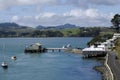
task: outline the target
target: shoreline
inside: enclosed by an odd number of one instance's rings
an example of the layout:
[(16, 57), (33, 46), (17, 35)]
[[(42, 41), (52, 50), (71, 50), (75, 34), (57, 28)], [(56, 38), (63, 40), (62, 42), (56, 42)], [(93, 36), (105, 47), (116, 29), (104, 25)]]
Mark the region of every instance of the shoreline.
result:
[(113, 76), (113, 72), (112, 74), (111, 69), (108, 64), (108, 53), (106, 56), (100, 59), (99, 58), (97, 59), (101, 64), (102, 65), (93, 67), (93, 69), (99, 72), (100, 72), (102, 79), (103, 80), (114, 80)]
[[(101, 57), (93, 58), (102, 64), (99, 66), (94, 66), (93, 69), (101, 74), (102, 80), (114, 80), (110, 78), (112, 78), (111, 75), (111, 70), (108, 64), (108, 53), (105, 57)], [(82, 54), (82, 51), (78, 49), (74, 49), (70, 51), (70, 52), (78, 54)]]

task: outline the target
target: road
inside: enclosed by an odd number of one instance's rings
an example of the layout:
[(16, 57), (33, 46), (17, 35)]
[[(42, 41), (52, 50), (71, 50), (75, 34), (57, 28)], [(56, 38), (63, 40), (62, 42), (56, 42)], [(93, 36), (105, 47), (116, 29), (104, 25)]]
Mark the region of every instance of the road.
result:
[(117, 57), (115, 56), (117, 56), (115, 52), (110, 51), (108, 54), (108, 64), (110, 67), (114, 76), (114, 80), (120, 80), (120, 60), (115, 58)]

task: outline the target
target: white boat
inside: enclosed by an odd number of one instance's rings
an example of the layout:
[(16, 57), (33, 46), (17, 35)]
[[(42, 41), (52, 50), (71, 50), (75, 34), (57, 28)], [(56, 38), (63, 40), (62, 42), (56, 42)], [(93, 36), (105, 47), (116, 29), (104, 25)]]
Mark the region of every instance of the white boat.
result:
[[(1, 65), (3, 68), (8, 68), (8, 65), (5, 61), (5, 55), (3, 55), (3, 61)], [(3, 44), (3, 53), (5, 53), (5, 52), (4, 49), (5, 51), (5, 46)]]
[(8, 64), (6, 62), (2, 62), (1, 66), (4, 68), (8, 68)]
[(12, 60), (16, 60), (18, 58), (16, 56), (12, 56), (11, 58)]

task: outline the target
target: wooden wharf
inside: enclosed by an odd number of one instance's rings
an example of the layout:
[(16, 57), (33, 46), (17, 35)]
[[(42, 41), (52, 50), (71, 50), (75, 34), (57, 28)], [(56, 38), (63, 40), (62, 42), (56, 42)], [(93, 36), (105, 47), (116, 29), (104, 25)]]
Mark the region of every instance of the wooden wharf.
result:
[(69, 49), (67, 48), (46, 48), (47, 51), (53, 51), (51, 52), (57, 51), (61, 52), (62, 51)]

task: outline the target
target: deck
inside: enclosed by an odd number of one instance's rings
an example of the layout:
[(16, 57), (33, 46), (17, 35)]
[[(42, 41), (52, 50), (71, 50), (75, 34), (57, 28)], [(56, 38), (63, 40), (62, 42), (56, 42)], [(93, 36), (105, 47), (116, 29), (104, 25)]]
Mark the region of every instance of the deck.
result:
[(63, 50), (63, 51), (69, 49), (67, 48), (46, 48), (47, 51), (53, 51), (51, 52), (58, 51), (59, 51), (59, 52)]

